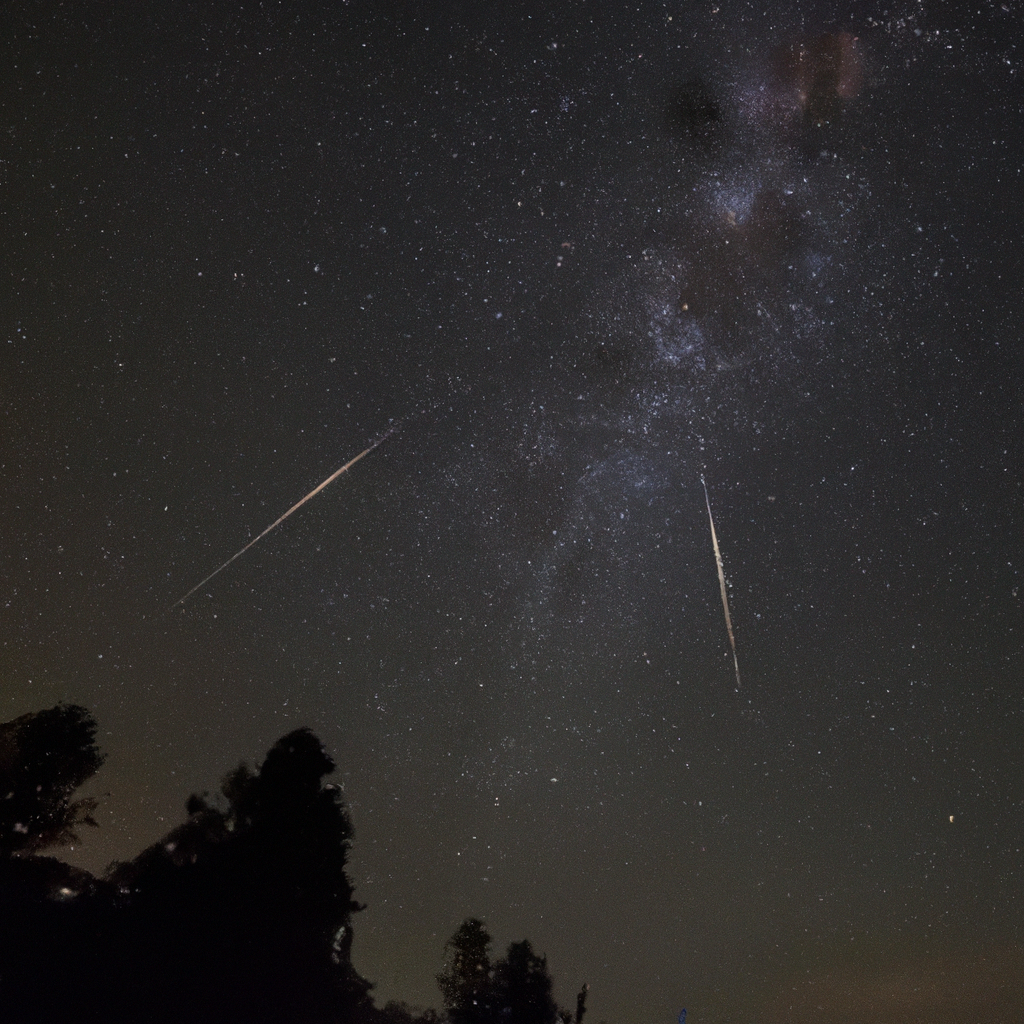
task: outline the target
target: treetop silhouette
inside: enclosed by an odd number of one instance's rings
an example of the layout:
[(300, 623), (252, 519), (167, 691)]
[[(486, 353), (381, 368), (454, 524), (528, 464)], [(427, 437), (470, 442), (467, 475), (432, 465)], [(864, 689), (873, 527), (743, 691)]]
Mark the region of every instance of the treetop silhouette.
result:
[(445, 946), (445, 965), (437, 980), (449, 1019), (454, 1024), (561, 1024), (582, 1024), (588, 987), (585, 983), (578, 996), (575, 1015), (558, 1007), (553, 996), (553, 983), (545, 957), (536, 954), (529, 939), (510, 943), (505, 957), (492, 964), (489, 953), (491, 938), (480, 918), (466, 918)]
[[(37, 853), (49, 846), (74, 841), (78, 825), (93, 824), (94, 799), (72, 800), (75, 789), (104, 763), (95, 743), (96, 723), (81, 706), (60, 705), (0, 725), (0, 989), (4, 1019), (45, 1024), (73, 1016), (83, 1021), (220, 1024), (439, 1024), (439, 1014), (394, 1003), (377, 1009), (369, 996), (372, 985), (357, 972), (351, 961), (352, 916), (361, 909), (346, 871), (353, 829), (339, 788), (326, 781), (336, 764), (310, 729), (297, 729), (275, 742), (258, 768), (242, 764), (225, 774), (218, 795), (193, 794), (186, 803), (188, 819), (130, 861), (112, 864), (102, 879)], [(574, 1024), (572, 1015), (556, 1006), (546, 960), (525, 940), (511, 943), (504, 958), (491, 962), (489, 935), (481, 919), (467, 918), (448, 942), (444, 969), (437, 975), (449, 1024)], [(577, 999), (576, 1024), (582, 1024), (586, 985)]]
[(71, 802), (70, 796), (101, 767), (104, 760), (95, 743), (96, 723), (84, 707), (59, 703), (55, 708), (26, 714), (0, 725), (0, 855), (31, 854), (55, 845), (66, 845), (77, 841), (79, 825), (97, 826), (93, 815), (98, 802), (90, 797)]

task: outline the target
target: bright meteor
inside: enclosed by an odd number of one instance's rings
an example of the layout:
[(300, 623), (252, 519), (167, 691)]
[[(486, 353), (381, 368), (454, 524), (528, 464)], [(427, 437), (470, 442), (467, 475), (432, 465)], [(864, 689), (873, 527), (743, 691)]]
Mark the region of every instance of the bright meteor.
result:
[(302, 506), (386, 440), (395, 431), (394, 427), (377, 441), (368, 447), (338, 469), (289, 509), (255, 538), (196, 585), (171, 606), (171, 610), (184, 602), (194, 593), (278, 526)]
[(723, 561), (721, 555), (711, 509), (709, 496), (705, 478), (701, 474), (701, 481), (704, 489), (715, 558), (718, 572), (725, 621), (734, 663), (736, 682), (736, 691), (740, 689), (740, 675), (738, 663), (737, 651), (728, 601)]

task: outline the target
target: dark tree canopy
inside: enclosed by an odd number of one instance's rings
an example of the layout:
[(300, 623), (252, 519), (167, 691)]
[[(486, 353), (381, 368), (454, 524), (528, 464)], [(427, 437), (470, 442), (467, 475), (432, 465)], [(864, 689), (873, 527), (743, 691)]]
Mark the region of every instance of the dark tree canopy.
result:
[[(465, 920), (446, 945), (445, 967), (437, 978), (449, 1019), (454, 1024), (555, 1024), (557, 1020), (572, 1021), (572, 1013), (559, 1010), (553, 996), (553, 985), (545, 957), (537, 955), (528, 940), (510, 943), (505, 957), (492, 964), (489, 955), (491, 938), (481, 920), (471, 917)], [(582, 1020), (586, 995), (586, 985), (577, 1000), (576, 1024)]]
[(437, 980), (451, 1024), (486, 1024), (492, 1019), (492, 999), (493, 993), (491, 963), (489, 958), (490, 936), (479, 919), (469, 918), (464, 921), (447, 943), (445, 965)]
[(368, 1018), (365, 1024), (441, 1024), (441, 1019), (436, 1010), (429, 1008), (425, 1010), (411, 1006), (403, 1001), (391, 1000), (382, 1008), (375, 1008)]
[(0, 767), (10, 795), (4, 803), (5, 820), (28, 823), (26, 830), (12, 829), (19, 856), (0, 859), (0, 1019), (41, 1023), (72, 1018), (114, 1024), (125, 1022), (219, 1024), (375, 1024), (369, 985), (351, 964), (352, 916), (358, 908), (346, 870), (352, 828), (338, 789), (324, 781), (335, 766), (317, 738), (306, 728), (290, 733), (275, 744), (257, 771), (242, 765), (225, 777), (221, 797), (191, 796), (188, 820), (130, 862), (113, 865), (103, 880), (29, 852), (69, 835), (85, 805), (68, 802), (75, 786), (98, 767), (100, 758), (91, 742), (96, 726), (82, 708), (60, 708), (16, 720), (0, 729)]
[[(207, 1005), (209, 1019), (259, 1021), (283, 1020), (334, 1021), (367, 1009), (370, 986), (351, 965), (352, 914), (360, 909), (345, 871), (352, 829), (338, 789), (322, 780), (336, 766), (309, 729), (300, 729), (278, 740), (256, 773), (243, 764), (226, 776), (221, 789), (226, 806), (197, 795), (188, 800), (189, 820), (131, 862), (114, 866), (110, 878), (131, 895), (129, 913), (136, 936), (131, 954), (139, 964), (139, 976), (150, 976), (152, 986), (166, 984), (162, 966), (167, 959), (184, 964), (195, 990), (189, 997)], [(180, 982), (164, 998), (180, 1002)]]
[(97, 802), (90, 798), (71, 801), (72, 794), (99, 769), (104, 760), (95, 743), (96, 724), (85, 708), (75, 705), (59, 704), (53, 708), (27, 714), (0, 726), (0, 855), (32, 853), (53, 846), (77, 842), (77, 828), (83, 824), (96, 826), (92, 815)]
[[(311, 730), (298, 729), (277, 741), (257, 770), (243, 764), (226, 774), (217, 796), (193, 795), (187, 800), (187, 820), (129, 862), (113, 864), (103, 879), (34, 852), (74, 838), (75, 825), (91, 821), (92, 800), (70, 801), (75, 789), (103, 763), (94, 741), (96, 724), (82, 707), (62, 705), (0, 725), (0, 823), (3, 827), (0, 871), (0, 1019), (38, 1024), (74, 1019), (115, 1024), (180, 1024), (436, 1024), (443, 1018), (396, 1003), (377, 1009), (351, 960), (352, 917), (360, 908), (346, 870), (353, 829), (338, 788), (325, 781), (336, 765)], [(466, 919), (446, 945), (445, 967), (438, 976), (449, 1024), (572, 1024), (572, 1015), (556, 1006), (546, 960), (526, 940), (511, 943), (504, 958), (491, 962), (491, 938), (481, 920)], [(582, 1022), (586, 986), (577, 1000), (576, 1024)]]
[(529, 939), (509, 944), (506, 957), (495, 966), (494, 975), (496, 1003), (500, 1020), (515, 1024), (554, 1024), (558, 1015), (558, 1008), (552, 994), (552, 979), (548, 971), (546, 958), (535, 954)]

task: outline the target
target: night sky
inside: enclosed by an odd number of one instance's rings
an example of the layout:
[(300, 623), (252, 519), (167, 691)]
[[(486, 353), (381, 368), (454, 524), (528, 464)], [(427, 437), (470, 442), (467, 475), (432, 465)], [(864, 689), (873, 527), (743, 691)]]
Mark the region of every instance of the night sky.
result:
[[(337, 761), (354, 825), (355, 965), (388, 998), (435, 1006), (444, 941), (466, 915), (484, 917), (499, 947), (525, 936), (547, 957), (563, 1005), (588, 981), (591, 1024), (702, 1022), (1024, 1020), (1024, 798), (1022, 314), (1024, 205), (1020, 9), (1016, 0), (943, 6), (912, 1), (779, 2), (204, 3), (8, 4), (0, 33), (0, 721), (69, 700), (93, 712), (107, 763), (91, 784), (102, 824), (63, 856), (94, 871), (133, 855), (184, 819), (184, 801), (297, 726), (311, 726)], [(387, 440), (179, 606), (173, 603), (333, 472), (394, 428)], [(700, 475), (705, 476), (724, 562), (742, 680), (737, 689)]]

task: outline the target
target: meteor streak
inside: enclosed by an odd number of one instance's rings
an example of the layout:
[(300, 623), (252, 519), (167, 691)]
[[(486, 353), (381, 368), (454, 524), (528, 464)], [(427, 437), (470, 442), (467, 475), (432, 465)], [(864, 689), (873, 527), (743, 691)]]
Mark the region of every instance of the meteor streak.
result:
[(737, 651), (728, 601), (723, 561), (721, 555), (712, 514), (706, 481), (702, 473), (700, 480), (704, 488), (714, 552), (717, 565), (725, 622), (733, 658), (737, 685), (736, 690), (740, 689), (740, 674), (738, 664)]
[(397, 429), (393, 426), (386, 434), (338, 469), (282, 515), (255, 538), (201, 581), (171, 606), (171, 610), (184, 602), (194, 593), (278, 526), (286, 519), (335, 480), (386, 440)]

